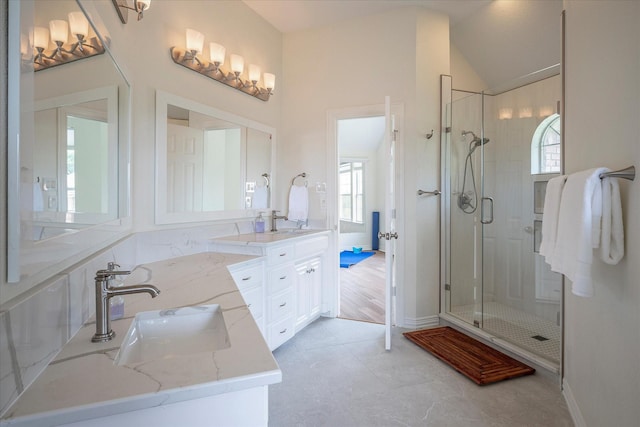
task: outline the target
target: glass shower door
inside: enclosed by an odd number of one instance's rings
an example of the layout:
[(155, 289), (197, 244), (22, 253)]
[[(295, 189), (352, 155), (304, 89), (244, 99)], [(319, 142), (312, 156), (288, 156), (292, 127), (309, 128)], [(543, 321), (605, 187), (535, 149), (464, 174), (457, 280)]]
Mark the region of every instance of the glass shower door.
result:
[(446, 154), (443, 159), (445, 167), (444, 190), (445, 214), (447, 250), (447, 282), (445, 292), (446, 312), (470, 324), (481, 327), (482, 321), (482, 277), (483, 273), (482, 252), (481, 194), (482, 188), (483, 157), (482, 130), (482, 94), (452, 90), (452, 97), (447, 109), (448, 130), (444, 150)]

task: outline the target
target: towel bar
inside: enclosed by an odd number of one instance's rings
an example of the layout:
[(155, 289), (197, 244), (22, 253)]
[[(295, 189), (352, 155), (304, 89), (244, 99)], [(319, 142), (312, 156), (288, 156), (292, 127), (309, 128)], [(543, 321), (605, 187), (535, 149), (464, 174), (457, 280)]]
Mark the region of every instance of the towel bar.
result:
[(631, 166), (624, 169), (619, 170), (615, 171), (607, 172), (600, 174), (600, 179), (607, 177), (612, 177), (625, 179), (633, 181), (635, 178), (635, 166)]
[(440, 190), (428, 191), (420, 190), (420, 188), (417, 192), (418, 197), (419, 196), (424, 195), (440, 195), (441, 193), (441, 191)]
[[(295, 185), (295, 180), (299, 177), (306, 178), (306, 174), (307, 173), (303, 172), (294, 177), (291, 182), (292, 185)], [(307, 186), (307, 182), (305, 179), (305, 186)]]

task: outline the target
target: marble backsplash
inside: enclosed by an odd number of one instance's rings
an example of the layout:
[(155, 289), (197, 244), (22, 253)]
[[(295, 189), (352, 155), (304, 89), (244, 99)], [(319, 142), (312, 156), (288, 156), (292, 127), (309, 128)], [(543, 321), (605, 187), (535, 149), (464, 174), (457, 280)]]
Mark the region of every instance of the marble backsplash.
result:
[(206, 251), (208, 239), (253, 231), (252, 220), (238, 223), (227, 223), (185, 228), (135, 233), (96, 254), (48, 279), (27, 297), (0, 312), (0, 415), (4, 413), (26, 388), (31, 384), (66, 343), (95, 312), (94, 276), (97, 270), (106, 268), (108, 262), (116, 262), (124, 269), (131, 269), (137, 265)]

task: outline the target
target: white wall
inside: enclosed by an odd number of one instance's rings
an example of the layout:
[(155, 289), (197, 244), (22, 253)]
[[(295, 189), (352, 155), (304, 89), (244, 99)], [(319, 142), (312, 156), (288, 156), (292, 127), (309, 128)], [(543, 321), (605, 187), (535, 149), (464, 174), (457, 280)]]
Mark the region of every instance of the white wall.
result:
[[(640, 41), (640, 1), (592, 2), (565, 0), (566, 20), (566, 118), (565, 123), (566, 169), (569, 173), (603, 165), (614, 169), (635, 165), (637, 170), (640, 166)], [(578, 425), (597, 426), (636, 426), (640, 417), (640, 219), (640, 177), (633, 182), (621, 182), (621, 189), (625, 230), (625, 257), (617, 266), (609, 266), (595, 259), (592, 268), (595, 290), (594, 298), (581, 298), (565, 291), (565, 382), (570, 388), (565, 389), (574, 412), (579, 411)]]
[[(329, 182), (327, 154), (334, 138), (327, 138), (327, 112), (333, 109), (383, 104), (385, 95), (391, 96), (392, 102), (404, 104), (405, 111), (401, 137), (400, 202), (398, 213), (400, 228), (398, 281), (404, 289), (404, 318), (398, 319), (400, 323), (415, 322), (417, 318), (438, 313), (438, 217), (437, 200), (423, 200), (417, 205), (415, 192), (419, 186), (438, 187), (438, 138), (426, 141), (425, 134), (439, 127), (439, 75), (449, 73), (448, 20), (446, 16), (418, 9), (408, 8), (346, 21), (330, 27), (285, 34), (283, 43), (284, 75), (282, 123), (280, 138), (283, 144), (278, 152), (278, 165), (282, 184), (304, 170), (310, 182)], [(321, 209), (319, 194), (310, 193), (310, 219), (325, 221), (328, 214)], [(329, 209), (337, 202), (336, 188), (328, 188), (327, 196)], [(279, 192), (275, 201), (275, 206), (286, 206), (285, 193)]]
[[(141, 21), (136, 21), (135, 16), (130, 12), (128, 24), (121, 24), (111, 1), (94, 2), (112, 40), (112, 49), (118, 61), (124, 66), (125, 72), (133, 85), (132, 152), (132, 207), (134, 231), (139, 231), (160, 228), (154, 225), (154, 168), (155, 90), (161, 90), (259, 122), (275, 128), (279, 127), (283, 97), (281, 87), (287, 86), (282, 71), (282, 35), (274, 28), (241, 2), (177, 0), (154, 2)], [(253, 63), (259, 64), (264, 72), (273, 72), (276, 76), (276, 92), (268, 102), (264, 102), (173, 63), (168, 50), (173, 46), (185, 47), (185, 32), (187, 28), (196, 29), (205, 35), (205, 58), (208, 53), (208, 43), (214, 41), (226, 47), (228, 57), (232, 52), (244, 56), (246, 64)]]

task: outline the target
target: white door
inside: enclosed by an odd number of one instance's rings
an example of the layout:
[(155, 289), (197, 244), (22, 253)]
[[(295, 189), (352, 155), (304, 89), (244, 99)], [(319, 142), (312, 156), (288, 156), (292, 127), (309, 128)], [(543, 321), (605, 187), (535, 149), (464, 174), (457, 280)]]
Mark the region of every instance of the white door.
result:
[(202, 211), (203, 177), (203, 131), (183, 126), (167, 124), (167, 207), (170, 212), (197, 212)]
[(394, 116), (391, 113), (390, 98), (388, 95), (385, 99), (385, 136), (384, 140), (386, 156), (385, 167), (386, 196), (385, 203), (384, 231), (380, 231), (379, 237), (384, 238), (385, 248), (385, 262), (386, 266), (385, 289), (385, 350), (391, 350), (391, 329), (394, 319), (394, 315), (393, 310), (395, 306), (395, 259), (396, 241), (398, 237), (396, 229), (395, 182), (395, 157), (397, 130), (395, 124)]

